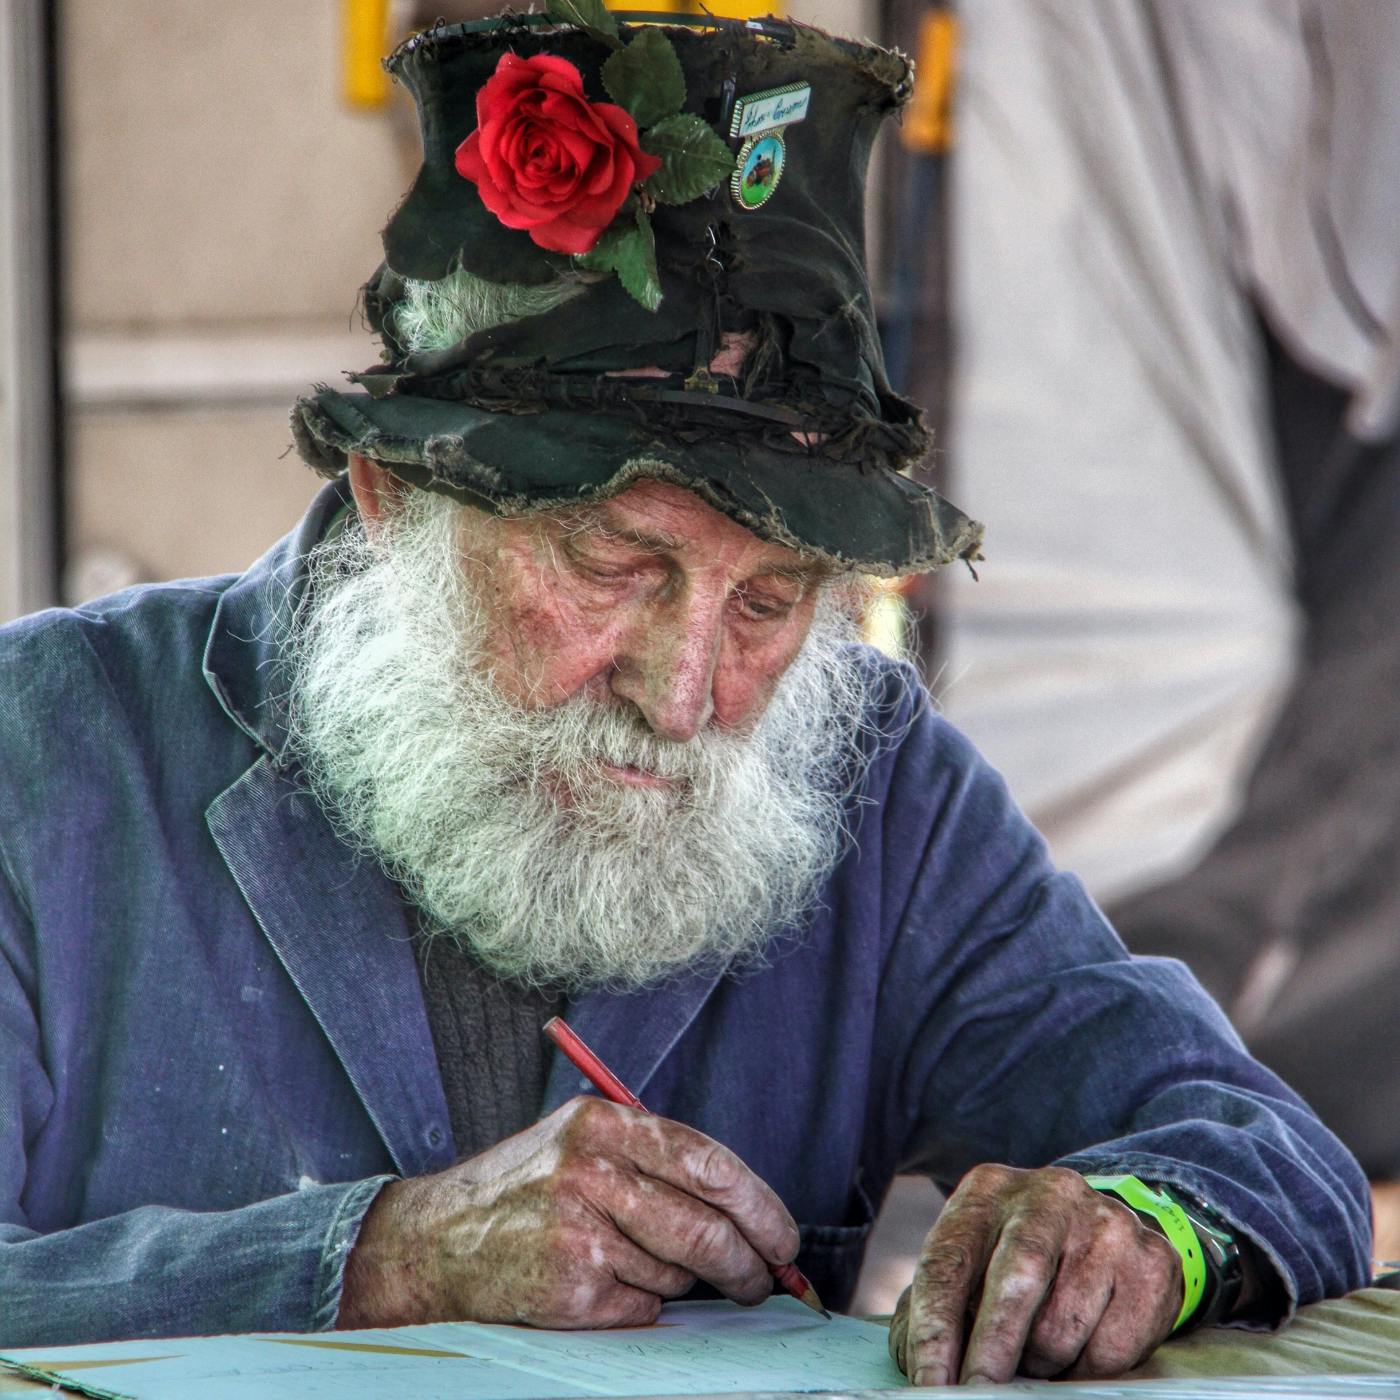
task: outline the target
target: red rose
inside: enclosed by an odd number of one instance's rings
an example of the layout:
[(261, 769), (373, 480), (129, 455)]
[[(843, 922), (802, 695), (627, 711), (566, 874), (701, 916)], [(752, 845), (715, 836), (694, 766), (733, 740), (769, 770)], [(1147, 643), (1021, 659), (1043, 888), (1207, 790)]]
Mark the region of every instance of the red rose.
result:
[(555, 252), (576, 254), (591, 251), (634, 185), (650, 176), (662, 162), (639, 148), (635, 122), (625, 110), (614, 104), (587, 101), (578, 69), (567, 60), (547, 54), (524, 59), (508, 51), (476, 96), (478, 126), (455, 151), (457, 172), (477, 185), (483, 203), (507, 227), (525, 230), (537, 245)]

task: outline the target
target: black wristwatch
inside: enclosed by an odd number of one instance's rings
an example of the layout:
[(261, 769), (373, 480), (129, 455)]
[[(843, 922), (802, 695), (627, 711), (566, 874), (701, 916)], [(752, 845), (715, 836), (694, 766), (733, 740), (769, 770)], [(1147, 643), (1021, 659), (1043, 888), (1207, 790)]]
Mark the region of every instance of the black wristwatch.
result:
[(1188, 1219), (1200, 1242), (1205, 1270), (1204, 1290), (1200, 1302), (1181, 1330), (1214, 1325), (1229, 1318), (1238, 1303), (1243, 1284), (1243, 1260), (1240, 1244), (1229, 1224), (1205, 1202), (1174, 1185), (1154, 1182), (1154, 1187), (1170, 1197)]

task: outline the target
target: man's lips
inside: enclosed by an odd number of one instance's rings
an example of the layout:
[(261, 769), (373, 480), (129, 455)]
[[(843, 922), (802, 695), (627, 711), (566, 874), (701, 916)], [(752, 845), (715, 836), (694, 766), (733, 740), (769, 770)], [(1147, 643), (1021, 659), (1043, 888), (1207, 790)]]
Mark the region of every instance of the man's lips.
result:
[[(596, 782), (600, 779), (638, 788), (665, 791), (673, 791), (681, 786), (681, 780), (664, 776), (629, 764), (617, 764), (597, 761), (592, 781)], [(544, 775), (544, 782), (563, 807), (570, 808), (575, 805), (575, 795), (569, 782), (564, 776), (556, 771), (550, 771)]]

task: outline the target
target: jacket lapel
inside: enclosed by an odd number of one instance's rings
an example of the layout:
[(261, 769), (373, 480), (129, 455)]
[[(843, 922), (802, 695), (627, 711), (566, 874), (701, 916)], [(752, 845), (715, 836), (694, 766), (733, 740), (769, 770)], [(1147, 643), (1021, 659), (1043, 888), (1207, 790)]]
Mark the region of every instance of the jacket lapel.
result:
[(340, 842), (311, 797), (291, 784), (265, 756), (213, 801), (205, 814), (210, 832), (261, 929), (324, 1032), (401, 1174), (408, 1176), (442, 1168), (452, 1161), (452, 1141), (445, 1100), (402, 906), (388, 880), (372, 862), (358, 857)]
[(343, 844), (285, 759), (287, 736), (279, 640), (306, 590), (306, 556), (349, 502), (347, 485), (339, 480), (320, 491), (296, 533), (283, 540), (225, 591), (215, 611), (204, 656), (205, 678), (229, 718), (262, 750), (263, 756), (207, 808), (206, 821), (220, 852), (262, 930), (331, 1044), (401, 1174), (412, 1175), (447, 1166), (453, 1158), (453, 1143), (442, 1085), (402, 906), (391, 884), (373, 862), (357, 856)]
[[(724, 969), (682, 975), (653, 988), (631, 993), (592, 992), (570, 1005), (566, 1019), (575, 1031), (631, 1091), (645, 1102), (645, 1089), (657, 1069), (703, 1006), (724, 973)], [(585, 1089), (580, 1074), (564, 1056), (556, 1050), (551, 1067), (544, 1106), (546, 1114)]]

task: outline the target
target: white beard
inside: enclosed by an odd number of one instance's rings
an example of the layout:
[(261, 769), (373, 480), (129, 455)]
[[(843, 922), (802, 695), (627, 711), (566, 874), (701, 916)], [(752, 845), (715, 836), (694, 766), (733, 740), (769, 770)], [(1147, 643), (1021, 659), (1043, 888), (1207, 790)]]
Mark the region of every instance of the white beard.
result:
[[(844, 798), (863, 770), (858, 745), (867, 690), (849, 647), (854, 625), (828, 595), (820, 599), (809, 636), (750, 734), (708, 729), (684, 745), (657, 738), (630, 704), (607, 705), (579, 696), (552, 708), (525, 710), (501, 696), (477, 660), (483, 623), (458, 557), (459, 505), (416, 490), (374, 546), (354, 523), (314, 555), (307, 604), (284, 643), (291, 670), (292, 741), (318, 799), (346, 841), (375, 857), (417, 906), (429, 931), (456, 936), (496, 974), (574, 992), (593, 987), (635, 988), (685, 968), (759, 962), (773, 937), (801, 919), (842, 852)], [(629, 765), (673, 779), (665, 789), (632, 786), (607, 775), (602, 765)]]

